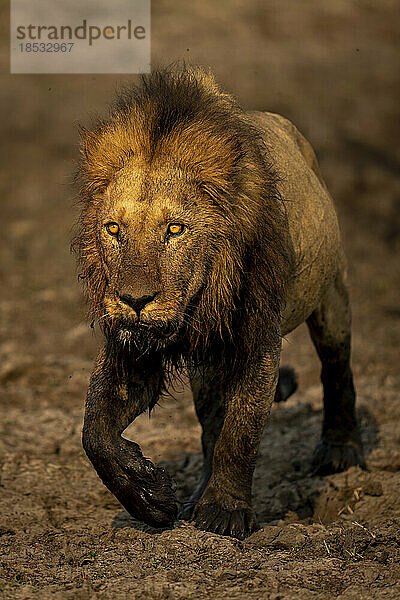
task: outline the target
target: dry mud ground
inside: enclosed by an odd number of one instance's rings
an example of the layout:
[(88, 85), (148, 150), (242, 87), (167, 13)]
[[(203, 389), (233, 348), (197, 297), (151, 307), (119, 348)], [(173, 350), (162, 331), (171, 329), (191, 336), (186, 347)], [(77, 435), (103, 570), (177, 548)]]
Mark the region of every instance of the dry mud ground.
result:
[[(293, 119), (316, 147), (326, 179), (337, 202), (348, 256), (354, 319), (354, 367), (359, 399), (359, 412), (369, 472), (352, 469), (346, 473), (324, 478), (309, 475), (310, 457), (319, 434), (322, 408), (317, 359), (303, 327), (286, 341), (283, 361), (297, 367), (301, 389), (286, 405), (276, 406), (262, 441), (254, 485), (255, 507), (263, 528), (244, 542), (198, 531), (186, 523), (166, 531), (153, 531), (131, 520), (100, 482), (81, 450), (80, 435), (85, 388), (99, 337), (86, 326), (73, 263), (68, 251), (69, 228), (76, 213), (70, 189), (70, 175), (78, 141), (74, 121), (85, 120), (87, 111), (100, 109), (111, 96), (116, 79), (109, 76), (8, 76), (6, 3), (1, 1), (2, 67), (1, 273), (1, 377), (0, 596), (7, 599), (179, 599), (194, 598), (339, 599), (400, 598), (400, 540), (399, 255), (400, 198), (399, 191), (399, 17), (397, 1), (338, 0), (327, 2), (310, 1), (189, 3), (158, 1), (153, 8), (153, 58), (184, 58), (213, 66), (220, 80), (248, 106), (278, 111)], [(141, 417), (135, 424), (135, 435), (147, 455), (165, 464), (176, 479), (181, 499), (190, 491), (200, 467), (199, 431), (187, 389), (162, 403), (151, 420)]]

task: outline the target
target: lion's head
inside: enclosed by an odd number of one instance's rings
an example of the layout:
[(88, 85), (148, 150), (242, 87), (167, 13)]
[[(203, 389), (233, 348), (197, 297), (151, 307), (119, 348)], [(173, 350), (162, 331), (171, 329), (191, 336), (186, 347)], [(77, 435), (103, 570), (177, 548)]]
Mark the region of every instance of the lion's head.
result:
[[(216, 336), (231, 336), (233, 319), (240, 313), (240, 323), (248, 312), (261, 310), (275, 318), (279, 313), (288, 263), (282, 236), (275, 233), (284, 231), (285, 214), (277, 192), (273, 172), (262, 157), (257, 133), (233, 99), (219, 90), (212, 76), (203, 70), (187, 69), (156, 71), (119, 95), (108, 120), (97, 121), (92, 131), (83, 130), (81, 160), (79, 170), (84, 205), (80, 221), (80, 229), (75, 242), (93, 316), (101, 322), (114, 339), (124, 344), (132, 342), (142, 353), (150, 346), (165, 347), (184, 336), (190, 340), (189, 347), (193, 348)], [(261, 240), (270, 238), (266, 248)]]

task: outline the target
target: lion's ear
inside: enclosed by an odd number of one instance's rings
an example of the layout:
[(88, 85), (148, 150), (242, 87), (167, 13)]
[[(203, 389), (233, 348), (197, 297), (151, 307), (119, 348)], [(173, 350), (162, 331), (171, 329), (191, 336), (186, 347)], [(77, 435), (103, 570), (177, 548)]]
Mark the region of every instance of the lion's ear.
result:
[(80, 128), (80, 152), (81, 156), (80, 165), (80, 174), (86, 190), (101, 192), (107, 187), (115, 170), (121, 166), (121, 154), (120, 141), (117, 135), (115, 135), (116, 143), (112, 137), (110, 142), (110, 134), (107, 139), (108, 129), (103, 125), (91, 131), (83, 127)]
[(232, 100), (232, 96), (229, 94), (221, 90), (219, 86), (211, 69), (202, 67), (187, 67), (188, 71), (202, 86), (206, 92), (214, 96), (227, 99)]
[(210, 69), (202, 68), (195, 68), (193, 67), (189, 69), (197, 81), (201, 83), (205, 90), (211, 94), (220, 96), (221, 92), (213, 74)]
[(90, 160), (92, 157), (98, 144), (97, 136), (94, 135), (94, 132), (92, 132), (85, 127), (80, 124), (78, 131), (80, 139), (80, 151), (82, 156), (84, 160)]

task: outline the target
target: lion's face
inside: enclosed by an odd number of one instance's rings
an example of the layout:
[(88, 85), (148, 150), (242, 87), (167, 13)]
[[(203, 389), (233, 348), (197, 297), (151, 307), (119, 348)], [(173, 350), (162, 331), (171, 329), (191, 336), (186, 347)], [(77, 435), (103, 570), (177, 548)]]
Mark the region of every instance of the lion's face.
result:
[(122, 170), (104, 193), (97, 216), (97, 233), (100, 253), (107, 281), (104, 299), (104, 319), (110, 321), (119, 342), (126, 342), (132, 340), (135, 345), (145, 347), (156, 344), (166, 344), (177, 338), (184, 323), (196, 327), (189, 305), (204, 285), (218, 245), (219, 216), (211, 202), (201, 198), (198, 188), (188, 175), (176, 169), (164, 167), (152, 167), (131, 163)]

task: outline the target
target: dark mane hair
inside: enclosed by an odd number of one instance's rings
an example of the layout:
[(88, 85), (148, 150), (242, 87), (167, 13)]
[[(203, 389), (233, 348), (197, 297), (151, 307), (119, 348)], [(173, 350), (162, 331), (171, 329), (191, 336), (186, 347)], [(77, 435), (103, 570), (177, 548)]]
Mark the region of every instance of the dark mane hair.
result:
[[(293, 266), (293, 254), (290, 243), (284, 203), (277, 190), (277, 176), (267, 156), (267, 151), (258, 131), (232, 97), (220, 91), (213, 77), (208, 71), (187, 67), (172, 67), (158, 70), (140, 77), (139, 82), (120, 91), (106, 119), (98, 119), (91, 130), (82, 129), (81, 157), (78, 172), (83, 209), (79, 222), (79, 230), (74, 243), (93, 318), (99, 317), (106, 283), (99, 254), (96, 231), (96, 212), (100, 201), (99, 196), (133, 154), (150, 163), (167, 157), (175, 167), (191, 172), (201, 192), (211, 198), (217, 210), (224, 215), (226, 226), (216, 251), (211, 273), (194, 305), (189, 308), (197, 326), (189, 334), (188, 352), (195, 358), (213, 350), (219, 354), (223, 348), (228, 356), (251, 351), (252, 340), (279, 335), (279, 323), (285, 296), (285, 288), (290, 279)], [(258, 327), (257, 336), (248, 327)]]

